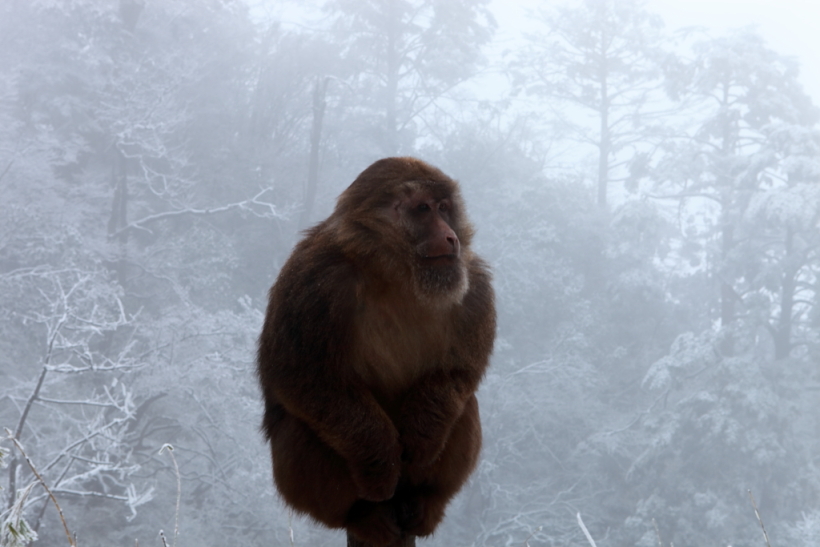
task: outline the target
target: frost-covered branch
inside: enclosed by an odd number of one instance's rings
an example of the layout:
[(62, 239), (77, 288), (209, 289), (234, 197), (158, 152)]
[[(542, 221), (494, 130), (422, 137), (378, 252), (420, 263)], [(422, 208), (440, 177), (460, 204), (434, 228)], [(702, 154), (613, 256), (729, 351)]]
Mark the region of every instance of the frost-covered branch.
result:
[[(115, 237), (130, 229), (141, 229), (146, 230), (145, 225), (161, 220), (174, 217), (190, 215), (195, 216), (206, 216), (225, 212), (237, 209), (249, 212), (257, 216), (268, 218), (279, 218), (283, 216), (272, 203), (263, 201), (260, 198), (273, 188), (268, 187), (263, 189), (250, 199), (217, 207), (204, 209), (188, 208), (164, 212), (146, 216), (136, 221), (130, 223), (111, 234), (111, 237)], [(267, 212), (260, 213), (252, 206), (256, 206), (267, 209)]]
[(56, 498), (51, 490), (28, 456), (18, 440), (8, 428), (5, 428), (7, 436), (22, 455), (29, 466), (32, 472), (46, 491), (58, 512), (69, 542), (72, 547), (76, 547), (76, 543), (69, 529), (62, 510)]

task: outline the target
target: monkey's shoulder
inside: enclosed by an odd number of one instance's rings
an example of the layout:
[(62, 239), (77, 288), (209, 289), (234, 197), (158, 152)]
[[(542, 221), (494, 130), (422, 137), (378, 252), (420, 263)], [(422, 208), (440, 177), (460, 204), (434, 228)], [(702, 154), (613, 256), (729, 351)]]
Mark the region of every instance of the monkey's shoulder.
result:
[(355, 267), (336, 246), (324, 244), (318, 245), (307, 238), (300, 242), (282, 268), (276, 281), (270, 291), (265, 329), (274, 333), (277, 345), (286, 348), (293, 348), (303, 351), (307, 346), (315, 350), (335, 340), (342, 340), (348, 335), (349, 319), (356, 306), (357, 273)]
[(333, 298), (338, 298), (337, 292), (349, 285), (355, 285), (357, 277), (357, 272), (353, 262), (349, 259), (338, 245), (329, 244), (315, 238), (308, 237), (300, 242), (294, 249), (291, 255), (282, 268), (272, 290), (276, 291), (281, 288), (289, 292), (296, 287), (301, 291), (308, 291), (314, 296), (334, 294)]

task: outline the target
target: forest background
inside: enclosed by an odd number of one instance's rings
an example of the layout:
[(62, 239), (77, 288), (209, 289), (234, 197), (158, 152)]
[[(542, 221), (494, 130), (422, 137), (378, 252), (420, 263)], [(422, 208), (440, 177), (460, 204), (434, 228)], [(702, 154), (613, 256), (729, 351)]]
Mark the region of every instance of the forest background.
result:
[(161, 545), (160, 532), (179, 545), (341, 545), (345, 538), (288, 513), (274, 493), (268, 455), (259, 430), (261, 404), (252, 361), (269, 287), (301, 231), (330, 213), (337, 194), (376, 158), (398, 154), (419, 156), (460, 180), (477, 233), (476, 248), (493, 266), (501, 322), (492, 367), (480, 391), (485, 447), (477, 471), (428, 545), (520, 546), (587, 545), (578, 513), (598, 546), (766, 545), (748, 493), (753, 495), (773, 545), (814, 546), (820, 534), (820, 146), (818, 111), (800, 85), (798, 62), (773, 50), (751, 29), (714, 36), (700, 29), (669, 29), (639, 1), (599, 0), (546, 5), (531, 15), (533, 29), (512, 46), (494, 40), (500, 31), (486, 0), (327, 0), (304, 25), (284, 24), (237, 0), (3, 0), (0, 13), (0, 425), (0, 545), (66, 545), (66, 531), (31, 465), (55, 495), (78, 545)]

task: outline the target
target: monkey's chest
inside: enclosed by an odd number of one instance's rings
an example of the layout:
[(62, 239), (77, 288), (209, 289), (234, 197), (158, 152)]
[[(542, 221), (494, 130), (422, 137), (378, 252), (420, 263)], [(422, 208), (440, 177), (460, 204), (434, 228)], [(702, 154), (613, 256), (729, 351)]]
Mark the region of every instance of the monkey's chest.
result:
[(379, 399), (393, 400), (412, 385), (416, 380), (427, 372), (442, 366), (449, 342), (449, 329), (435, 317), (396, 312), (380, 312), (366, 313), (358, 320), (356, 335), (355, 369), (365, 382), (374, 392)]

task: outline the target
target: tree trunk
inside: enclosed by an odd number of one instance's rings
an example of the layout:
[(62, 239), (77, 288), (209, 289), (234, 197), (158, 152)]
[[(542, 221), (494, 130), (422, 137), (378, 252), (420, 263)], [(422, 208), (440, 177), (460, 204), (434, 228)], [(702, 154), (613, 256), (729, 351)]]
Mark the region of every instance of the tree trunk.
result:
[[(597, 202), (600, 207), (605, 207), (607, 203), (608, 187), (609, 161), (609, 156), (611, 145), (608, 124), (608, 111), (602, 108), (600, 115), (600, 128), (601, 134), (600, 138), (597, 193)], [(602, 98), (605, 98), (606, 92), (605, 83), (602, 89)]]
[(325, 77), (316, 81), (313, 97), (313, 119), (310, 146), (311, 144), (308, 171), (308, 176), (304, 200), (304, 206), (300, 220), (300, 228), (306, 228), (309, 222), (316, 194), (318, 182), (319, 158), (319, 150), (321, 142), (321, 136), (326, 105), (325, 99), (329, 78)]
[(400, 17), (395, 0), (388, 0), (387, 13), (387, 26), (388, 38), (386, 57), (387, 67), (385, 93), (385, 136), (383, 145), (386, 155), (392, 156), (398, 153), (397, 101), (399, 77), (398, 41), (400, 29)]
[[(608, 119), (610, 102), (608, 91), (608, 68), (607, 47), (608, 38), (602, 29), (600, 43), (598, 74), (600, 89), (600, 103), (599, 110), (600, 132), (597, 191), (597, 202), (600, 207), (605, 207), (607, 202), (609, 169), (609, 156), (612, 146)], [(601, 4), (599, 9), (604, 11), (599, 12), (599, 17), (605, 18), (605, 5)]]
[(786, 227), (785, 254), (783, 261), (783, 271), (781, 289), (780, 316), (774, 339), (775, 347), (775, 359), (780, 360), (789, 356), (791, 348), (792, 317), (794, 304), (794, 297), (796, 286), (796, 271), (793, 254), (793, 229)]
[(119, 231), (127, 226), (128, 222), (127, 218), (128, 198), (127, 160), (122, 152), (114, 145), (113, 150), (112, 180), (114, 188), (114, 194), (108, 226), (109, 239), (113, 238), (116, 233), (120, 232), (117, 237), (120, 248), (120, 255), (116, 264), (116, 271), (119, 284), (125, 288), (127, 279), (127, 253), (128, 231)]
[[(415, 536), (410, 535), (402, 538), (397, 542), (388, 547), (415, 547)], [(347, 547), (370, 547), (370, 545), (366, 543), (362, 542), (355, 538), (349, 533), (347, 535)]]
[(736, 138), (728, 113), (730, 109), (730, 96), (731, 82), (723, 82), (723, 94), (721, 104), (722, 130), (720, 159), (717, 186), (721, 194), (721, 262), (719, 274), (720, 282), (720, 315), (721, 325), (724, 330), (724, 337), (720, 345), (720, 351), (724, 357), (730, 357), (734, 355), (734, 338), (728, 327), (735, 321), (735, 292), (733, 286), (736, 276), (729, 264), (731, 252), (734, 246), (734, 219), (732, 213), (732, 208), (737, 197), (737, 191), (729, 174), (729, 166), (736, 151)]
[[(721, 276), (720, 287), (720, 310), (721, 326), (725, 329), (729, 327), (733, 322), (735, 318), (735, 294), (734, 289), (731, 284), (729, 275), (724, 271)], [(724, 211), (724, 223), (721, 236), (722, 240), (721, 245), (722, 271), (727, 269), (728, 256), (733, 246), (733, 227), (726, 219), (727, 215)], [(722, 355), (726, 357), (731, 357), (734, 353), (734, 339), (731, 333), (727, 330), (721, 343), (720, 348)]]

